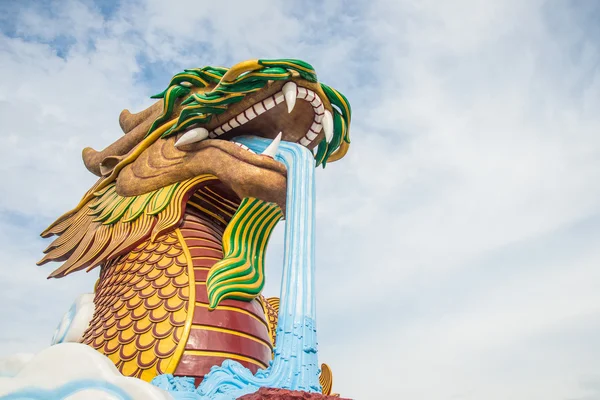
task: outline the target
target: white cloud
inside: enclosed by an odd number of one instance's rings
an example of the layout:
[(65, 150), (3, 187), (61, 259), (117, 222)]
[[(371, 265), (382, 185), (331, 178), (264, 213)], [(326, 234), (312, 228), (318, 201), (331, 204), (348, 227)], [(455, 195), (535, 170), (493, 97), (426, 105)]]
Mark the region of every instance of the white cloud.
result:
[(172, 400), (171, 396), (162, 390), (140, 379), (122, 376), (110, 359), (101, 354), (87, 345), (72, 343), (53, 345), (37, 354), (21, 366), (14, 376), (0, 377), (0, 396), (16, 395), (20, 393), (27, 393), (27, 399), (39, 399), (56, 398), (72, 400), (79, 399), (102, 400), (118, 400), (126, 398), (150, 400)]
[[(51, 13), (33, 9), (18, 14), (18, 32), (29, 38), (0, 37), (0, 122), (6, 140), (0, 150), (2, 180), (0, 248), (6, 263), (0, 274), (7, 287), (0, 299), (12, 305), (1, 312), (13, 325), (0, 344), (0, 353), (46, 344), (59, 318), (75, 296), (93, 286), (94, 276), (81, 275), (46, 283), (49, 267), (35, 269), (33, 264), (44, 244), (33, 236), (55, 217), (73, 205), (93, 181), (80, 162), (80, 150), (86, 146), (101, 148), (119, 136), (117, 117), (122, 108), (138, 109), (149, 103), (148, 94), (161, 89), (172, 73), (191, 65), (229, 64), (251, 57), (296, 57), (314, 63), (321, 79), (346, 93), (353, 107), (352, 145), (347, 158), (318, 172), (318, 271), (321, 360), (333, 366), (335, 391), (354, 398), (559, 399), (587, 398), (589, 390), (582, 382), (599, 370), (600, 350), (592, 338), (599, 333), (597, 279), (600, 206), (600, 113), (599, 35), (583, 16), (600, 12), (595, 7), (555, 2), (527, 1), (484, 2), (465, 0), (455, 2), (421, 1), (329, 2), (325, 3), (228, 2), (226, 13), (220, 4), (141, 2), (123, 4), (108, 19), (87, 3), (74, 2), (56, 6)], [(270, 252), (269, 295), (277, 292), (282, 229)], [(57, 55), (53, 39), (68, 36), (74, 42), (65, 54)], [(147, 60), (160, 74), (149, 81)]]

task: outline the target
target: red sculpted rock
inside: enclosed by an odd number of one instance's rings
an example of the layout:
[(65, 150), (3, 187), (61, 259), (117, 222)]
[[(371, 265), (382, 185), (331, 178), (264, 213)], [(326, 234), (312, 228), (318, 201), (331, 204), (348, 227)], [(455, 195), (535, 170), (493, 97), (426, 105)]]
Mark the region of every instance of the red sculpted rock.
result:
[(238, 400), (350, 400), (334, 396), (325, 396), (321, 394), (304, 392), (305, 391), (291, 391), (282, 389), (266, 388), (260, 388), (257, 392), (240, 397)]

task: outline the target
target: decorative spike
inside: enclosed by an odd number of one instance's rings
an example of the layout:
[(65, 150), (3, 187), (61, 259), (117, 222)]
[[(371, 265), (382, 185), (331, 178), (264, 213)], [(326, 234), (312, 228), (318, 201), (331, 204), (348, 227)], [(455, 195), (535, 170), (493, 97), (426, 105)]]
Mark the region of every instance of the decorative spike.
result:
[(199, 127), (200, 128), (195, 128), (188, 131), (183, 134), (176, 142), (174, 146), (177, 147), (201, 141), (205, 139), (210, 135), (207, 129)]
[(282, 131), (277, 136), (272, 142), (261, 154), (273, 158), (276, 156), (281, 139), (282, 135)]
[(287, 82), (282, 88), (282, 93), (283, 91), (285, 101), (287, 105), (288, 113), (292, 113), (291, 112), (294, 108), (296, 102), (297, 90), (297, 85), (293, 82)]
[(334, 126), (333, 117), (330, 111), (326, 110), (325, 110), (322, 122), (323, 129), (327, 143), (330, 143), (333, 138), (334, 134)]

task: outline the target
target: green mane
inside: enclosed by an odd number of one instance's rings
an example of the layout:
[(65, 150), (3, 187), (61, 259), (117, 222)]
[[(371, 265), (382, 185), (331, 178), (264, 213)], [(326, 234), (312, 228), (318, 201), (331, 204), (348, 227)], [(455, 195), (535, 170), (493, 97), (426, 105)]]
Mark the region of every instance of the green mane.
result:
[[(309, 64), (300, 60), (288, 59), (279, 59), (275, 60), (257, 60), (263, 68), (243, 73), (231, 82), (224, 82), (222, 78), (229, 69), (221, 67), (209, 67), (190, 69), (186, 69), (182, 72), (174, 75), (166, 89), (151, 98), (163, 98), (164, 111), (153, 123), (149, 129), (147, 136), (171, 118), (177, 100), (184, 97), (182, 103), (183, 107), (175, 124), (163, 134), (163, 139), (184, 131), (193, 125), (209, 123), (213, 115), (219, 115), (226, 111), (229, 105), (239, 102), (248, 94), (262, 89), (270, 81), (280, 80), (284, 81), (291, 79), (293, 70), (304, 79), (311, 82), (317, 82), (317, 77), (313, 67)], [(349, 133), (349, 127), (351, 116), (351, 109), (348, 100), (341, 93), (322, 83), (320, 85), (333, 107), (334, 133), (332, 141), (328, 144), (324, 139), (319, 143), (315, 157), (317, 166), (322, 164), (324, 168), (328, 159), (339, 147), (343, 141), (350, 144)], [(192, 87), (203, 88), (211, 85), (217, 85), (210, 92), (190, 94)]]

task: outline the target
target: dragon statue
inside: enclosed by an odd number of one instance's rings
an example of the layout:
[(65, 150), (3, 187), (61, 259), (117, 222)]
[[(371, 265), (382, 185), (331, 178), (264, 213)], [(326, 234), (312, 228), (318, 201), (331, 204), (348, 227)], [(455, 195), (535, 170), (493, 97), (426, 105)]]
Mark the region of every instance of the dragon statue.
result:
[[(329, 366), (317, 364), (314, 286), (314, 168), (341, 159), (348, 152), (351, 111), (348, 101), (339, 91), (319, 82), (311, 64), (292, 59), (244, 61), (230, 68), (208, 67), (186, 70), (173, 76), (166, 90), (152, 97), (159, 101), (135, 115), (124, 109), (118, 119), (124, 135), (100, 152), (86, 147), (82, 158), (87, 169), (100, 178), (73, 209), (60, 217), (41, 234), (43, 238), (58, 236), (48, 247), (39, 265), (52, 261), (63, 263), (48, 276), (59, 279), (74, 272), (99, 267), (99, 278), (87, 304), (90, 319), (81, 330), (67, 334), (74, 313), (59, 326), (53, 343), (72, 341), (87, 344), (109, 358), (122, 374), (165, 386), (183, 376), (210, 399), (226, 393), (249, 393), (262, 385), (330, 394), (332, 378)], [(265, 283), (265, 249), (275, 225), (286, 219), (285, 263), (280, 297), (264, 298), (261, 293)]]

